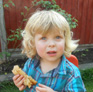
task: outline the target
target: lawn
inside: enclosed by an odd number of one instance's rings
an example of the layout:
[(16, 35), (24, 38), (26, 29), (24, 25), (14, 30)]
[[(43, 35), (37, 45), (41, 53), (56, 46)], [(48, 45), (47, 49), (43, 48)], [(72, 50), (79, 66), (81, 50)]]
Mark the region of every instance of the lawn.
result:
[[(0, 92), (20, 92), (18, 88), (15, 86), (13, 82), (6, 81), (1, 83), (0, 84)], [(21, 92), (23, 92), (22, 90)]]
[(90, 81), (85, 81), (84, 83), (87, 90), (87, 92), (93, 92), (93, 80), (88, 80)]
[[(82, 78), (84, 82), (85, 86), (87, 90), (87, 92), (93, 92), (93, 68), (91, 69), (84, 70), (80, 70), (81, 72)], [(16, 87), (12, 81), (10, 82), (11, 81), (6, 81), (1, 83), (0, 84), (0, 92), (20, 92), (18, 88)], [(23, 92), (22, 90), (21, 92)]]
[[(1, 83), (0, 86), (0, 92), (20, 92), (17, 87), (12, 83), (14, 82), (3, 82), (5, 83)], [(87, 91), (88, 92), (93, 92), (93, 80), (89, 80), (91, 81), (84, 81)], [(22, 90), (21, 92), (23, 92)]]

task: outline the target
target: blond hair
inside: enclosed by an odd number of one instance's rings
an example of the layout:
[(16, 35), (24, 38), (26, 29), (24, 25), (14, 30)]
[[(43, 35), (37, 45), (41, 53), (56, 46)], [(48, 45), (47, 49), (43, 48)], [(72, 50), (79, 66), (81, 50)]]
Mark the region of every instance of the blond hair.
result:
[[(32, 58), (36, 56), (37, 52), (36, 51), (34, 39), (36, 33), (40, 33), (45, 34), (51, 31), (59, 31), (61, 34), (64, 30), (65, 43), (65, 47), (64, 54), (67, 58), (68, 57), (71, 55), (72, 51), (74, 51), (77, 47), (78, 46), (77, 41), (79, 40), (72, 40), (72, 38), (70, 28), (68, 23), (64, 17), (60, 14), (52, 10), (47, 11), (45, 10), (41, 11), (38, 11), (33, 14), (29, 19), (26, 25), (25, 29), (23, 33), (24, 33), (23, 38), (23, 48), (22, 53), (25, 53), (27, 56)], [(54, 29), (56, 30), (52, 30), (53, 29)]]

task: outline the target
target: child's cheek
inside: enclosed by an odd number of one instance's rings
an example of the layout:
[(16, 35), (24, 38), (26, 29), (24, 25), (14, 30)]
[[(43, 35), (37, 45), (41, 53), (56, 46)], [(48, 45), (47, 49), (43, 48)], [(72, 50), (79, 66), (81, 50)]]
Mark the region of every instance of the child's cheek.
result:
[(59, 47), (58, 46), (58, 51), (64, 52), (64, 47), (65, 49), (64, 44), (64, 42), (62, 45), (62, 43), (58, 45)]
[(45, 49), (45, 48), (44, 44), (42, 44), (38, 43), (36, 47), (37, 53), (39, 56), (42, 56), (46, 50)]

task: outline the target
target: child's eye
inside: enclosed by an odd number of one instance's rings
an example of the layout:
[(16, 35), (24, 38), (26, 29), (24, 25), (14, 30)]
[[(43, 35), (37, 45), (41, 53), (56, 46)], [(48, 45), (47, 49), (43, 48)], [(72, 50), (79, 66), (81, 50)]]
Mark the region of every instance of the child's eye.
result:
[(56, 36), (56, 39), (60, 39), (61, 37), (60, 36)]
[(43, 37), (40, 39), (45, 40), (46, 40), (46, 37)]

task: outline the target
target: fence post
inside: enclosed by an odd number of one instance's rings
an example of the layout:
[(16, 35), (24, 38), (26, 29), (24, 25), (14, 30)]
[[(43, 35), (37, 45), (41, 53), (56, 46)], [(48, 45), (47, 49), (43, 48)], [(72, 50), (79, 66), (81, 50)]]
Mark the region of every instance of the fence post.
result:
[[(3, 6), (3, 0), (0, 0), (0, 34), (1, 42), (0, 40), (1, 44), (1, 52), (6, 52), (7, 43), (6, 36), (5, 22), (4, 17), (4, 10), (2, 4)], [(0, 60), (1, 62), (0, 63), (1, 63), (5, 61), (6, 60), (6, 55), (4, 53), (2, 59), (0, 57)], [(1, 61), (1, 60), (5, 60), (3, 61)]]

